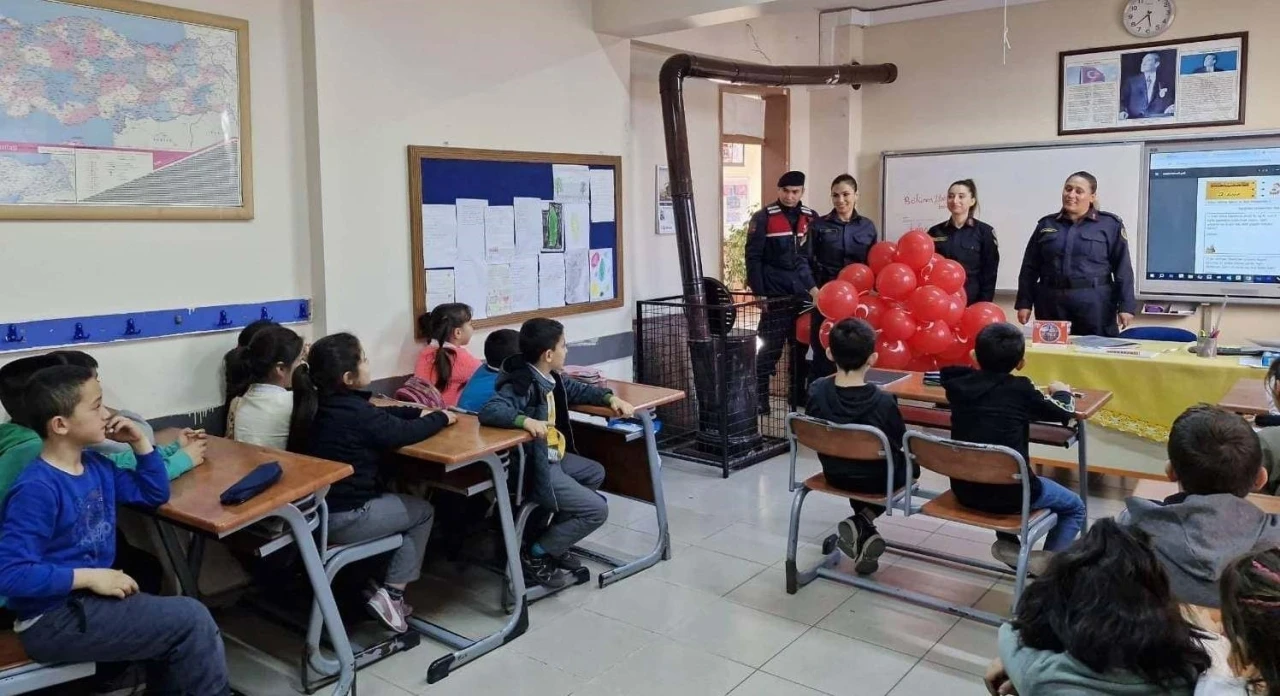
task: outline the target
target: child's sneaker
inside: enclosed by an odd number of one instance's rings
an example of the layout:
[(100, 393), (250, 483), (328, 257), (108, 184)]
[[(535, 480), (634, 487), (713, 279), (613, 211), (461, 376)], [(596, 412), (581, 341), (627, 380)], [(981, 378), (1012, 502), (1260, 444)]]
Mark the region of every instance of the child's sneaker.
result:
[[(1018, 541), (1001, 538), (992, 544), (991, 551), (993, 556), (1011, 568), (1016, 570), (1021, 547)], [(1054, 553), (1047, 551), (1031, 550), (1028, 560), (1028, 575), (1036, 577), (1044, 574)]]
[(838, 526), (838, 536), (837, 547), (847, 556), (854, 561), (854, 570), (859, 574), (870, 574), (878, 571), (878, 559), (884, 552), (887, 545), (874, 526), (857, 514), (840, 522)]
[(559, 569), (571, 572), (576, 572), (584, 567), (581, 561), (569, 551), (559, 556), (551, 556), (552, 560)]
[(402, 602), (397, 602), (392, 599), (385, 588), (380, 587), (366, 603), (366, 607), (371, 614), (391, 630), (397, 633), (404, 633), (408, 631), (408, 626), (401, 608)]
[(560, 570), (553, 558), (547, 555), (535, 556), (525, 550), (520, 553), (526, 585), (530, 586), (539, 585), (554, 589), (564, 587), (569, 581), (567, 574)]
[[(362, 595), (366, 602), (372, 599), (377, 592), (382, 587), (380, 583), (372, 578), (368, 578), (365, 588), (362, 591)], [(398, 601), (402, 614), (406, 619), (414, 613), (414, 607), (406, 601), (402, 599)]]

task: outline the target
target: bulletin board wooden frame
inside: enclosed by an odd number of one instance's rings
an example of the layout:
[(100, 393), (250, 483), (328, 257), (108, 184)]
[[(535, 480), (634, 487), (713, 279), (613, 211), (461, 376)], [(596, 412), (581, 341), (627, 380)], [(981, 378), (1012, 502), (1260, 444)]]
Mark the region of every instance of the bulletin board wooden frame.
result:
[(410, 240), (410, 263), (413, 295), (411, 320), (414, 335), (421, 339), (416, 318), (426, 311), (427, 283), (423, 265), (424, 253), (422, 209), (424, 198), (422, 160), (459, 160), (543, 164), (547, 165), (560, 164), (611, 167), (614, 173), (615, 244), (613, 248), (615, 266), (613, 299), (491, 316), (472, 322), (475, 329), (518, 324), (535, 317), (556, 318), (625, 307), (623, 184), (622, 160), (621, 156), (457, 148), (410, 145), (408, 152)]

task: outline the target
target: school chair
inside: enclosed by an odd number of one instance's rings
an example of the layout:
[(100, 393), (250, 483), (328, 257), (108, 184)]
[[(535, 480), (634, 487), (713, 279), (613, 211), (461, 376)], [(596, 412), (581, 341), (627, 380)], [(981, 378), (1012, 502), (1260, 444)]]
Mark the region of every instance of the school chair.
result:
[(1119, 338), (1131, 340), (1144, 340), (1178, 342), (1187, 343), (1196, 341), (1196, 335), (1189, 330), (1173, 327), (1143, 326), (1145, 327), (1133, 327), (1120, 332)]
[(92, 663), (47, 665), (34, 662), (25, 655), (16, 632), (7, 630), (0, 633), (0, 694), (22, 694), (75, 681), (95, 674), (96, 665)]

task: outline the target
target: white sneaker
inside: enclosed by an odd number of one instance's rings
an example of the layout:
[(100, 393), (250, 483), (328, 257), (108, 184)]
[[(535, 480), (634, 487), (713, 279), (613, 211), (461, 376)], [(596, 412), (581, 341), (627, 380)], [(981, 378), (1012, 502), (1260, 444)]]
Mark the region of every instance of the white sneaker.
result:
[[(992, 555), (997, 559), (1016, 570), (1021, 547), (1018, 542), (1001, 538), (994, 542), (991, 548)], [(1033, 550), (1029, 553), (1028, 564), (1028, 575), (1035, 577), (1045, 574), (1048, 566), (1054, 555), (1053, 551)]]
[(366, 603), (366, 607), (371, 614), (391, 630), (397, 633), (405, 633), (408, 629), (408, 625), (398, 603), (390, 597), (385, 588), (380, 587)]

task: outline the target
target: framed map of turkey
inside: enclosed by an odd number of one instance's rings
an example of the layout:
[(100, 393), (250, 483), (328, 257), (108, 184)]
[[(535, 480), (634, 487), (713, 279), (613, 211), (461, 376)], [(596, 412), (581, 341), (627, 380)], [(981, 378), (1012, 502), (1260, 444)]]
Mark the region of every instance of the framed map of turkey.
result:
[(0, 219), (96, 219), (243, 220), (253, 218), (249, 85), (248, 21), (131, 0), (0, 0)]

